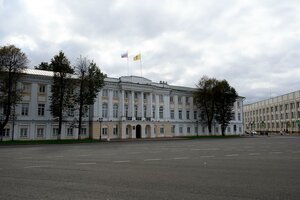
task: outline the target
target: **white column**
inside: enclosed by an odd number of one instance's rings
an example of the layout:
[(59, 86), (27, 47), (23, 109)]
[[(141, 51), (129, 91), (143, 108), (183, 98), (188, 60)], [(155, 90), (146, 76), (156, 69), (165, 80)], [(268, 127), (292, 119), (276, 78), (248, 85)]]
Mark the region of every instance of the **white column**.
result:
[(113, 117), (113, 92), (114, 91), (110, 90), (108, 92), (108, 119), (114, 118)]
[(194, 108), (193, 101), (193, 97), (189, 97), (190, 111), (190, 119), (197, 120), (195, 119), (194, 118)]
[(98, 106), (99, 104), (98, 109), (99, 113), (98, 114), (100, 115), (98, 115), (101, 119), (102, 117), (102, 102), (103, 104), (102, 97), (102, 89), (99, 93), (99, 99)]
[(159, 95), (156, 94), (155, 97), (155, 119), (159, 119)]
[(173, 97), (174, 103), (174, 119), (177, 120), (179, 119), (178, 106), (178, 95), (174, 95)]
[(182, 96), (182, 119), (185, 120), (186, 120), (186, 97), (184, 96)]
[(145, 93), (141, 92), (140, 97), (140, 104), (139, 104), (141, 117), (144, 118), (144, 94)]
[(149, 93), (147, 96), (147, 110), (146, 117), (152, 117), (152, 93)]
[(163, 106), (164, 104), (163, 108), (163, 112), (164, 120), (169, 120), (170, 118), (170, 96), (168, 95), (164, 95), (163, 98), (163, 104), (164, 102)]
[(124, 92), (125, 94), (124, 90), (121, 90), (120, 98), (119, 102), (120, 100), (120, 107), (119, 105), (120, 109), (120, 113), (119, 111), (120, 114), (120, 117), (124, 117), (125, 115), (125, 106), (124, 108), (125, 97)]
[(136, 116), (135, 117), (134, 106), (135, 99), (134, 96), (134, 91), (131, 91), (131, 103), (130, 101), (131, 109), (131, 114), (133, 120)]

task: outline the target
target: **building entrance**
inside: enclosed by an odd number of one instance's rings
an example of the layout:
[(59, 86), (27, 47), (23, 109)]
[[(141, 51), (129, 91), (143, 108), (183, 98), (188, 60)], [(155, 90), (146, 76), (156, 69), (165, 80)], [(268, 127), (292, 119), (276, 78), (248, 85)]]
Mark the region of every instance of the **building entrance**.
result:
[(137, 125), (136, 128), (136, 138), (141, 138), (141, 125)]

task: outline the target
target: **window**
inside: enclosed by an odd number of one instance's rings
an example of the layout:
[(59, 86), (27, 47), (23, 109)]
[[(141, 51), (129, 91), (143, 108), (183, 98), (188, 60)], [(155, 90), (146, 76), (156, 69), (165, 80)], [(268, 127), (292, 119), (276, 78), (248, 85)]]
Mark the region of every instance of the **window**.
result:
[(25, 93), (30, 93), (31, 89), (31, 84), (27, 83), (23, 83), (22, 86), (22, 92)]
[(59, 132), (59, 129), (57, 128), (53, 128), (52, 131), (52, 136), (57, 136)]
[(172, 119), (176, 118), (174, 116), (174, 110), (172, 110), (171, 109), (170, 114), (171, 119)]
[(38, 127), (37, 130), (37, 137), (43, 137), (44, 135), (44, 128), (40, 127)]
[(190, 118), (190, 111), (186, 111), (186, 119), (189, 120)]
[(3, 131), (3, 137), (9, 137), (10, 133), (10, 129), (8, 128), (4, 128)]
[(152, 117), (155, 118), (155, 106), (153, 106), (152, 109)]
[(108, 131), (108, 128), (107, 127), (103, 127), (102, 130), (102, 135), (107, 135)]
[(232, 120), (235, 121), (235, 113), (233, 111), (232, 116)]
[(297, 102), (296, 105), (298, 109), (300, 106), (300, 102)]
[(118, 135), (118, 127), (117, 126), (113, 128), (113, 135)]
[(113, 106), (113, 118), (118, 118), (118, 106), (119, 105), (115, 104)]
[(135, 115), (136, 118), (138, 114), (138, 106), (136, 104), (134, 107)]
[(178, 103), (181, 104), (182, 103), (181, 100), (181, 96), (178, 96)]
[(127, 91), (125, 91), (125, 98), (128, 98), (129, 94), (129, 92)]
[(27, 103), (22, 103), (21, 106), (21, 115), (24, 116), (28, 116), (29, 108), (29, 104)]
[(108, 107), (107, 103), (104, 103), (102, 106), (102, 117), (107, 118), (108, 114)]
[(279, 111), (278, 110), (278, 106), (275, 106), (275, 112)]
[(163, 102), (163, 95), (159, 95), (159, 102)]
[(125, 105), (125, 116), (128, 117), (128, 105)]
[(197, 111), (194, 111), (194, 118), (196, 121), (197, 117)]
[(118, 98), (118, 91), (114, 90), (113, 93), (113, 98)]
[(144, 106), (144, 116), (143, 114), (144, 118), (146, 118), (147, 112), (147, 106)]
[(230, 127), (227, 128), (227, 133), (230, 133), (231, 131)]
[(170, 102), (173, 103), (174, 101), (173, 96), (170, 96)]
[(40, 94), (44, 94), (46, 91), (46, 85), (39, 85), (39, 92)]
[(138, 93), (135, 92), (134, 95), (134, 99), (138, 99)]
[(237, 102), (237, 108), (240, 108), (240, 102)]
[(238, 121), (241, 121), (241, 113), (238, 113)]
[(183, 133), (183, 127), (179, 127), (179, 133)]
[(160, 134), (164, 134), (164, 127), (160, 127)]
[(86, 128), (82, 128), (81, 131), (81, 135), (87, 135), (87, 129)]
[(187, 127), (187, 133), (190, 133), (191, 132), (191, 128), (189, 127)]
[(171, 133), (173, 133), (174, 135), (175, 131), (175, 125), (172, 125), (171, 129)]
[(20, 128), (20, 137), (23, 138), (28, 136), (27, 133), (28, 129), (26, 128)]
[(182, 110), (177, 111), (179, 112), (179, 119), (182, 119)]
[(73, 128), (68, 128), (67, 131), (67, 136), (73, 136)]
[(68, 106), (67, 113), (69, 117), (74, 117), (74, 110), (73, 106)]
[(108, 90), (107, 89), (103, 89), (102, 94), (103, 97), (108, 97)]
[(279, 107), (281, 112), (283, 109), (283, 105), (279, 105), (281, 106)]
[(239, 128), (239, 133), (243, 132), (242, 131), (242, 128), (240, 126)]
[(159, 118), (162, 119), (163, 119), (163, 107), (161, 105), (159, 108)]
[(44, 116), (45, 112), (45, 104), (38, 104), (38, 116)]

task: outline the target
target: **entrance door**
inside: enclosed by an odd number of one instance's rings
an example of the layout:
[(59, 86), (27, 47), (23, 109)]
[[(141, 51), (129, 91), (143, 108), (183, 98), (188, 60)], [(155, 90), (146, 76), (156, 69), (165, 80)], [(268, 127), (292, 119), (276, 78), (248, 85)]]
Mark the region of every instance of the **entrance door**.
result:
[(136, 128), (136, 138), (141, 138), (141, 125), (137, 125)]

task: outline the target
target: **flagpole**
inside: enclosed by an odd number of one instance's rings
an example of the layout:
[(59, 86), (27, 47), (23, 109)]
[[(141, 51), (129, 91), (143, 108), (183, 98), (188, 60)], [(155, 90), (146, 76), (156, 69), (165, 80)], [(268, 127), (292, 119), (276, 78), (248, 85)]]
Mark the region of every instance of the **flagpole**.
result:
[(127, 76), (129, 76), (129, 61), (128, 58), (129, 60), (128, 56), (129, 57), (127, 52)]
[(142, 78), (142, 57), (140, 52), (140, 66), (141, 76)]

